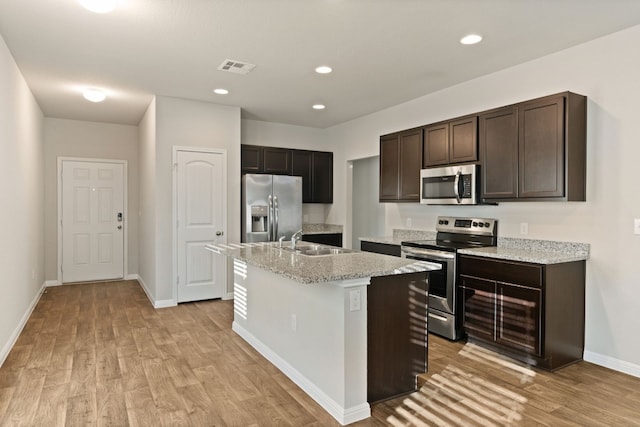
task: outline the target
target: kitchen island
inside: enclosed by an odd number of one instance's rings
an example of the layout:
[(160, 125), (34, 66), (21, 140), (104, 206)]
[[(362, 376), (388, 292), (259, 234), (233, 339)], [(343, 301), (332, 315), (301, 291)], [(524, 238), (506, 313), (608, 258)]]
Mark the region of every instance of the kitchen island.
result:
[[(390, 335), (391, 341), (402, 335), (407, 336), (405, 347), (422, 350), (422, 360), (426, 371), (426, 280), (428, 271), (438, 269), (439, 265), (375, 254), (340, 249), (341, 253), (311, 256), (273, 243), (254, 243), (248, 244), (208, 245), (209, 250), (234, 258), (234, 313), (233, 330), (237, 333), (297, 384), (340, 423), (347, 424), (370, 417), (370, 376), (375, 370), (371, 361), (371, 349), (386, 347), (372, 341), (383, 339), (383, 332)], [(383, 324), (397, 325), (400, 330), (380, 329), (372, 338), (368, 327), (377, 316), (380, 320), (393, 309), (391, 298), (383, 297), (384, 310), (375, 311), (368, 308), (368, 291), (380, 290), (388, 296), (390, 287), (396, 287), (404, 311), (405, 323), (395, 318)], [(386, 349), (388, 353), (401, 353), (403, 349), (395, 345)], [(388, 378), (389, 372), (384, 372), (385, 363), (375, 363), (381, 366), (381, 375)], [(415, 355), (406, 364), (415, 371)], [(416, 339), (416, 329), (422, 329), (422, 341)], [(400, 376), (395, 365), (394, 378)]]

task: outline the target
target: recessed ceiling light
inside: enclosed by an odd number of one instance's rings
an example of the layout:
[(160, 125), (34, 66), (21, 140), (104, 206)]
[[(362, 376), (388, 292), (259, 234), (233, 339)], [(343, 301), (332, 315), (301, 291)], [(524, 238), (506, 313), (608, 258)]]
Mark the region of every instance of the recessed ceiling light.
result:
[(116, 0), (79, 0), (79, 3), (85, 8), (95, 13), (108, 13), (114, 10), (116, 5)]
[(222, 88), (216, 88), (218, 89), (214, 89), (213, 92), (220, 95), (225, 95), (229, 93), (230, 92), (226, 89)]
[(318, 110), (322, 110), (326, 108), (326, 106), (322, 104), (314, 104), (312, 107), (313, 109)]
[(460, 41), (461, 44), (470, 45), (478, 43), (482, 40), (482, 36), (475, 34), (470, 34), (461, 38)]
[(104, 101), (106, 99), (106, 95), (105, 92), (99, 89), (91, 88), (83, 90), (83, 97), (87, 100), (96, 103)]
[(315, 71), (320, 74), (327, 74), (332, 72), (332, 68), (328, 66), (317, 66), (319, 67), (315, 68)]

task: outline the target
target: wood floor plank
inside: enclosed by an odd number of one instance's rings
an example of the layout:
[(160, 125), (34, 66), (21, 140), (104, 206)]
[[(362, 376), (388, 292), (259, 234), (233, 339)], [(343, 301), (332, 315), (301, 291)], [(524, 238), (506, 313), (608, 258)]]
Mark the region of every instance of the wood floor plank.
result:
[[(46, 290), (0, 371), (0, 425), (21, 425), (202, 426), (295, 426), (322, 427), (339, 425), (325, 410), (232, 330), (233, 301), (204, 301), (155, 310), (136, 281), (116, 281), (54, 287)], [(505, 426), (640, 426), (640, 379), (585, 362), (579, 362), (553, 373), (537, 370), (474, 345), (451, 341), (429, 335), (429, 372), (420, 376), (422, 387), (418, 392), (372, 405), (372, 418), (352, 424), (359, 427), (396, 425)]]
[(67, 409), (67, 404), (69, 383), (55, 385), (43, 388), (33, 422), (34, 426), (44, 427), (55, 426), (61, 426), (65, 425)]

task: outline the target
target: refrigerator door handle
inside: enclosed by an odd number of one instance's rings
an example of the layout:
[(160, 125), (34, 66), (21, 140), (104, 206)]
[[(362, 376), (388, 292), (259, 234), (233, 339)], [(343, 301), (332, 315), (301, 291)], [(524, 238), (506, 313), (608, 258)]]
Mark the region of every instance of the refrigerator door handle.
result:
[(274, 232), (273, 241), (276, 241), (278, 238), (278, 216), (279, 212), (278, 203), (278, 197), (274, 196), (273, 200), (274, 210)]
[(271, 193), (268, 197), (268, 222), (267, 237), (268, 235), (267, 241), (273, 241), (273, 201)]

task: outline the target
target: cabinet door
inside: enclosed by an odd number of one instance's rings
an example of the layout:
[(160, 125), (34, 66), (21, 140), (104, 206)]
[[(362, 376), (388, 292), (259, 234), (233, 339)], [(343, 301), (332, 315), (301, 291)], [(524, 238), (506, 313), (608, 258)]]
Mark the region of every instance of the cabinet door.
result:
[(292, 150), (292, 158), (291, 175), (302, 177), (302, 199), (303, 203), (313, 203), (312, 184), (312, 152), (305, 150)]
[(486, 199), (517, 198), (518, 194), (518, 128), (517, 124), (518, 116), (516, 107), (508, 107), (479, 116), (479, 136), (482, 184), (481, 198)]
[(333, 153), (329, 152), (312, 152), (312, 203), (333, 203)]
[(257, 146), (245, 145), (241, 145), (241, 173), (259, 173), (263, 172), (263, 147)]
[(399, 144), (397, 135), (381, 136), (380, 143), (380, 170), (379, 199), (381, 202), (386, 201), (397, 201), (399, 193)]
[(291, 150), (287, 149), (270, 147), (264, 147), (263, 152), (263, 172), (271, 174), (288, 175), (291, 173)]
[(463, 324), (465, 332), (470, 336), (480, 338), (489, 341), (495, 341), (495, 315), (496, 311), (495, 302), (496, 282), (492, 281), (473, 278), (461, 275), (461, 284), (463, 295)]
[(423, 167), (445, 165), (449, 163), (449, 126), (448, 122), (443, 124), (429, 126), (424, 128)]
[(338, 247), (342, 247), (342, 233), (323, 233), (319, 234), (302, 234), (302, 240), (306, 242), (328, 245)]
[(519, 110), (519, 198), (556, 197), (564, 197), (564, 96), (520, 104)]
[(416, 130), (401, 134), (399, 138), (400, 161), (399, 172), (400, 179), (399, 186), (400, 188), (399, 199), (405, 201), (419, 201), (420, 191), (420, 172), (422, 165), (422, 129)]
[(449, 153), (449, 163), (453, 163), (474, 162), (478, 160), (477, 143), (477, 117), (475, 116), (450, 122), (449, 126), (450, 130)]
[(540, 355), (541, 313), (541, 289), (526, 287), (497, 282), (497, 289), (496, 303), (497, 309), (496, 342), (503, 345), (534, 355)]

